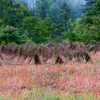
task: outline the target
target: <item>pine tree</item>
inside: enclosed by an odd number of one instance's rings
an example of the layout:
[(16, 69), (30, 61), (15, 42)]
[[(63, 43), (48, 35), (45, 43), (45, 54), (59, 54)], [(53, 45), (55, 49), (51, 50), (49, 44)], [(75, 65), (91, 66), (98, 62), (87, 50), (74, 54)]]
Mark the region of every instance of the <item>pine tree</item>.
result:
[(49, 4), (48, 0), (36, 0), (36, 12), (37, 16), (41, 18), (42, 19), (44, 19), (46, 16), (49, 9), (50, 4)]
[(63, 2), (61, 6), (60, 5), (59, 14), (60, 18), (64, 21), (65, 32), (67, 29), (67, 24), (66, 24), (69, 17), (69, 16), (71, 9), (67, 4), (66, 2)]
[(4, 12), (4, 10), (7, 5), (7, 0), (0, 0), (0, 18), (2, 19), (4, 15), (3, 10)]
[(93, 7), (93, 5), (98, 1), (96, 0), (84, 0), (86, 1), (86, 5), (85, 6), (89, 7)]
[(85, 10), (84, 8), (83, 10), (84, 14), (88, 16), (98, 15), (99, 14), (98, 11), (100, 11), (100, 0), (86, 0)]
[(7, 3), (7, 7), (5, 8), (4, 13), (3, 21), (6, 27), (6, 25), (8, 25), (16, 27), (20, 27), (24, 18), (27, 16), (29, 16), (29, 12), (27, 8), (23, 5), (19, 3), (15, 3), (15, 4), (10, 0), (11, 1)]

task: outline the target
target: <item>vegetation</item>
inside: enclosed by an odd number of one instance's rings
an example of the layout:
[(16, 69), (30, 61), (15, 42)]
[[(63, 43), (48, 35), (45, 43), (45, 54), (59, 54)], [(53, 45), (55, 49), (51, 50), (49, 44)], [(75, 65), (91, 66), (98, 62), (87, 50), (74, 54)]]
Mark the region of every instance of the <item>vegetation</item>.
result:
[[(100, 59), (100, 53), (97, 55), (91, 54), (91, 57), (93, 61), (93, 63), (82, 63), (74, 61), (67, 60), (66, 62), (66, 66), (65, 64), (59, 65), (60, 64), (52, 65), (48, 64), (40, 65), (18, 65), (18, 61), (16, 65), (14, 63), (9, 65), (4, 64), (1, 66), (0, 67), (0, 89), (1, 89), (0, 93), (0, 97), (5, 96), (11, 99), (13, 98), (18, 100), (24, 99), (29, 100), (33, 100), (34, 97), (37, 100), (47, 100), (51, 98), (54, 100), (58, 98), (62, 100), (64, 99), (71, 100), (77, 99), (82, 100), (99, 100), (100, 98), (100, 86), (99, 75), (100, 71), (98, 66), (100, 66), (100, 63), (98, 59)], [(9, 63), (12, 61), (6, 58), (5, 60)]]
[(99, 41), (100, 41), (100, 29), (99, 31), (100, 23), (100, 2), (99, 0), (95, 0), (91, 2), (90, 0), (87, 0), (86, 7), (83, 11), (84, 12), (84, 16), (81, 16), (83, 17), (76, 19), (73, 23), (70, 18), (70, 21), (69, 19), (68, 26), (68, 32), (65, 34), (68, 35), (69, 38), (68, 38), (71, 42), (76, 41), (82, 42), (86, 44), (93, 44)]
[(68, 16), (71, 10), (69, 6), (68, 6), (66, 2), (63, 2), (61, 6), (60, 7), (59, 14), (61, 18), (64, 22), (63, 21), (64, 24), (64, 28), (66, 32), (67, 29), (67, 25), (66, 25), (68, 18)]
[[(63, 97), (51, 95), (49, 96), (48, 94), (48, 96), (43, 98), (41, 97), (40, 96), (39, 100), (82, 100), (82, 98), (77, 96), (78, 97)], [(0, 99), (1, 100), (14, 100), (10, 98), (5, 98), (3, 97), (1, 98)], [(90, 98), (88, 97), (84, 98), (88, 100), (93, 100), (90, 96)], [(17, 100), (24, 100), (22, 99), (27, 100), (27, 98), (24, 98), (20, 99), (14, 99)], [(99, 100), (100, 99), (96, 99), (94, 100)], [(35, 99), (37, 99), (36, 97)]]
[[(1, 39), (0, 43), (2, 44), (2, 43), (6, 44), (11, 42), (15, 42), (19, 44), (30, 42), (37, 44), (51, 42), (61, 42), (66, 40), (70, 42), (77, 41), (81, 42), (81, 41), (85, 43), (85, 44), (94, 43), (98, 41), (99, 41), (99, 27), (99, 1), (92, 2), (92, 5), (91, 2), (89, 7), (87, 7), (90, 1), (86, 1), (87, 3), (87, 4), (83, 10), (84, 14), (83, 17), (77, 19), (73, 22), (74, 21), (68, 18), (70, 17), (73, 19), (77, 18), (75, 17), (74, 16), (77, 11), (72, 7), (73, 3), (71, 1), (67, 1), (67, 2), (63, 0), (64, 1), (56, 0), (58, 1), (49, 0), (51, 1), (45, 0), (36, 0), (32, 11), (28, 9), (27, 2), (23, 2), (22, 0), (18, 0), (18, 1), (17, 3), (15, 0), (2, 0), (4, 1), (0, 1), (1, 8), (0, 11), (0, 39)], [(11, 31), (13, 32), (9, 34), (9, 32), (4, 33), (4, 30), (9, 27), (10, 29), (10, 27), (17, 28), (17, 31)], [(84, 41), (86, 37), (87, 39), (88, 37), (87, 41)], [(97, 14), (93, 14), (95, 13), (95, 10)], [(79, 13), (80, 16), (80, 10), (78, 13)], [(74, 15), (71, 13), (74, 12)], [(12, 37), (15, 37), (13, 40)], [(80, 4), (77, 6), (80, 8), (79, 6)], [(88, 39), (89, 34), (90, 36)], [(19, 3), (18, 3), (19, 1), (21, 2)], [(69, 5), (70, 3), (70, 7)]]
[(99, 62), (100, 56), (100, 16), (100, 0), (79, 0), (84, 3), (77, 2), (78, 0), (0, 0), (0, 100), (32, 100), (90, 100), (100, 100), (100, 75), (99, 77), (100, 71), (100, 60)]

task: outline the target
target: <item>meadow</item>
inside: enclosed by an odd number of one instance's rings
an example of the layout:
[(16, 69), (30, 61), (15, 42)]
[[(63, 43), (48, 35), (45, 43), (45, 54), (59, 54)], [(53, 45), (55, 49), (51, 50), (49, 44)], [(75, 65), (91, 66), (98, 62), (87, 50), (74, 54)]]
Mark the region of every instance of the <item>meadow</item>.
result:
[(84, 61), (80, 62), (81, 61), (71, 60), (67, 60), (67, 62), (63, 64), (36, 64), (5, 64), (3, 61), (2, 66), (0, 66), (0, 95), (1, 99), (0, 100), (9, 100), (13, 99), (20, 100), (100, 100), (100, 58), (100, 54), (98, 51), (95, 55), (92, 51), (90, 54), (91, 56), (92, 62), (85, 63)]

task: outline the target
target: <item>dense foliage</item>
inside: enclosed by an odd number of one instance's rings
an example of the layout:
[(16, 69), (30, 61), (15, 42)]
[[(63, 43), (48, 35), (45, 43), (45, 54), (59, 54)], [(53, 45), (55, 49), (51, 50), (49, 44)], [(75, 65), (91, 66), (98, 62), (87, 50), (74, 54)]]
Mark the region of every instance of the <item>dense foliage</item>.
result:
[[(25, 43), (28, 42), (32, 42), (37, 44), (41, 43), (54, 42), (61, 42), (66, 40), (68, 42), (72, 42), (76, 41), (83, 42), (86, 44), (97, 43), (95, 42), (100, 41), (100, 30), (99, 32), (100, 24), (100, 1), (98, 0), (86, 0), (86, 4), (83, 6), (79, 3), (76, 0), (75, 2), (72, 0), (49, 0), (51, 1), (45, 0), (28, 0), (33, 4), (31, 4), (33, 8), (31, 9), (32, 8), (29, 9), (28, 3), (30, 3), (26, 0), (25, 1), (25, 2), (22, 0), (16, 0), (19, 2), (17, 2), (14, 0), (4, 0), (0, 1), (0, 43), (4, 43), (5, 44), (11, 42), (15, 42), (19, 44)], [(81, 9), (79, 8), (84, 8), (82, 11), (77, 9)], [(77, 5), (77, 8), (76, 10), (75, 5)], [(6, 32), (5, 34), (5, 30), (7, 30)], [(74, 3), (76, 2), (77, 4)], [(82, 13), (83, 10), (83, 15)], [(16, 29), (18, 30), (13, 30)], [(8, 32), (11, 31), (10, 33)]]
[(86, 44), (90, 44), (94, 43), (93, 44), (99, 41), (100, 41), (100, 29), (99, 31), (100, 27), (100, 2), (99, 0), (95, 0), (91, 1), (92, 0), (87, 0), (87, 2), (85, 6), (86, 6), (84, 10), (83, 9), (84, 15), (85, 16), (81, 16), (83, 17), (77, 19), (73, 22), (70, 20), (69, 19), (68, 26), (68, 30), (66, 34), (68, 35), (68, 39), (72, 42), (75, 41), (84, 42)]
[(0, 38), (0, 43), (3, 44), (7, 44), (11, 42), (16, 42), (17, 44), (21, 44), (27, 42), (32, 42), (32, 40), (30, 40), (30, 38), (26, 35), (21, 35), (17, 28), (15, 28), (11, 26), (8, 26), (4, 27), (3, 31), (1, 31)]
[(43, 20), (41, 20), (36, 17), (26, 17), (23, 21), (23, 29), (24, 31), (30, 39), (31, 39), (36, 43), (41, 43), (46, 42), (50, 34), (48, 28), (45, 23), (45, 19)]
[[(58, 37), (61, 37), (61, 32), (63, 32), (65, 28), (66, 26), (66, 24), (70, 10), (68, 7), (66, 2), (65, 1), (62, 5), (64, 11), (65, 8), (65, 13), (62, 13), (60, 9), (61, 7), (60, 5), (56, 5), (58, 6), (57, 11), (58, 9), (58, 13), (57, 15), (58, 17), (53, 19), (54, 16), (55, 17), (57, 16), (55, 15), (52, 17), (51, 18), (52, 15), (50, 11), (51, 4), (52, 6), (54, 2), (52, 0), (51, 2), (46, 0), (36, 0), (35, 12), (33, 11), (28, 10), (25, 6), (27, 5), (25, 4), (19, 3), (14, 0), (3, 0), (5, 1), (0, 1), (0, 7), (1, 5), (0, 14), (0, 40), (1, 38), (0, 43), (4, 43), (5, 44), (11, 42), (15, 42), (20, 44), (21, 43), (29, 42), (33, 42), (37, 44), (40, 43), (44, 43), (52, 41), (60, 42), (63, 40), (59, 40)], [(13, 31), (14, 28), (17, 28), (17, 31)], [(9, 30), (7, 31), (5, 34), (5, 29)], [(62, 20), (65, 20), (65, 22), (64, 24)], [(10, 34), (9, 31), (10, 30), (11, 30)], [(65, 14), (64, 16), (62, 15)], [(63, 6), (64, 4), (64, 8)], [(56, 18), (56, 22), (55, 20)], [(65, 23), (65, 27), (64, 26)], [(23, 39), (25, 40), (22, 40)]]

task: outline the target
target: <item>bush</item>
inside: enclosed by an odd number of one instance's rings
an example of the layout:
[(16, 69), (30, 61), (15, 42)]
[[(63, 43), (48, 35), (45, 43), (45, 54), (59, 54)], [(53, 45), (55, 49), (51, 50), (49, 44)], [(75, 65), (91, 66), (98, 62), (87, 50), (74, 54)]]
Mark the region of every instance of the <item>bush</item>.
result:
[(28, 17), (24, 19), (23, 22), (23, 32), (26, 33), (29, 38), (33, 40), (31, 41), (34, 41), (36, 43), (43, 43), (47, 42), (49, 35), (48, 27), (46, 25), (44, 21), (39, 19), (36, 17)]
[[(99, 31), (100, 23), (100, 15), (96, 16), (95, 15), (93, 16), (89, 19), (89, 16), (86, 17), (87, 16), (81, 17), (83, 18), (78, 18), (77, 20), (72, 23), (71, 23), (69, 19), (68, 24), (69, 26), (70, 24), (70, 28), (68, 25), (69, 30), (68, 28), (67, 35), (67, 37), (71, 42), (76, 41), (83, 42), (85, 44), (94, 44), (99, 41), (100, 41), (100, 29)], [(91, 18), (92, 21), (90, 21)], [(86, 18), (88, 17), (88, 19)]]
[(14, 43), (20, 44), (28, 42), (32, 42), (32, 40), (28, 38), (29, 37), (24, 34), (25, 35), (21, 35), (18, 29), (11, 26), (6, 26), (3, 30), (2, 28), (2, 33), (0, 35), (0, 43), (3, 44), (7, 44), (11, 42), (16, 42)]

